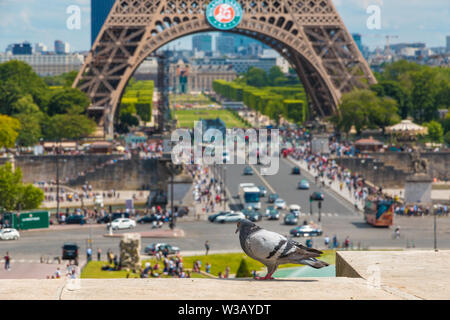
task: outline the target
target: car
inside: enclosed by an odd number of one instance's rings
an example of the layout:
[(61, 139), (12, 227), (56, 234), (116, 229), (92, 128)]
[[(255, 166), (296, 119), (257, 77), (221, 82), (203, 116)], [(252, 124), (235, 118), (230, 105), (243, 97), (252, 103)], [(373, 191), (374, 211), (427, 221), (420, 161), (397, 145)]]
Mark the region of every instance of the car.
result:
[(267, 217), (268, 220), (279, 220), (280, 216), (280, 213), (276, 209), (272, 207), (271, 209), (266, 209)]
[(309, 182), (305, 179), (301, 180), (298, 184), (298, 189), (303, 190), (307, 190), (311, 187), (310, 186)]
[(162, 252), (167, 248), (169, 254), (176, 254), (180, 252), (180, 250), (178, 247), (170, 245), (171, 244), (161, 243), (155, 243), (147, 246), (144, 250), (145, 254), (152, 255), (158, 252)]
[(293, 214), (289, 214), (285, 216), (284, 220), (284, 224), (287, 225), (297, 225), (298, 223), (298, 218)]
[(253, 170), (250, 166), (247, 166), (244, 168), (243, 175), (253, 175)]
[(260, 190), (260, 195), (261, 197), (265, 197), (267, 193), (267, 191), (265, 187), (263, 186), (258, 186), (258, 187)]
[(253, 222), (257, 222), (261, 220), (262, 220), (262, 214), (258, 211), (250, 211), (246, 217), (249, 220)]
[(303, 226), (298, 226), (290, 230), (290, 234), (295, 237), (300, 237), (319, 236), (323, 234), (322, 230), (318, 227), (317, 227), (310, 225), (301, 225)]
[(84, 225), (86, 222), (84, 216), (80, 215), (70, 215), (70, 216), (66, 218), (65, 223), (68, 224), (77, 224)]
[(301, 172), (300, 168), (296, 166), (297, 167), (293, 167), (292, 170), (292, 174), (295, 175), (300, 175), (301, 173)]
[(146, 215), (142, 217), (137, 220), (137, 223), (143, 224), (148, 223), (153, 223), (154, 221), (158, 221), (158, 217), (157, 216), (152, 214), (153, 215)]
[(297, 218), (300, 216), (301, 211), (301, 207), (298, 205), (290, 205), (289, 208), (289, 212), (290, 214), (294, 214)]
[(246, 218), (244, 214), (241, 212), (232, 212), (224, 215), (218, 216), (215, 220), (215, 222), (221, 223), (230, 222), (237, 222)]
[(77, 260), (78, 258), (78, 250), (79, 248), (77, 244), (75, 243), (64, 243), (64, 245), (62, 247), (62, 259), (65, 260)]
[(123, 212), (125, 213), (118, 212), (117, 212), (110, 214), (106, 214), (106, 215), (97, 219), (97, 223), (101, 223), (99, 224), (105, 223), (109, 223), (119, 218), (129, 218), (129, 213)]
[(268, 198), (268, 202), (270, 203), (274, 203), (279, 197), (279, 195), (275, 193), (271, 193)]
[(223, 211), (219, 212), (215, 214), (213, 214), (208, 216), (208, 220), (211, 222), (214, 222), (215, 221), (217, 217), (228, 214), (229, 213), (234, 212), (232, 211)]
[(275, 200), (274, 205), (275, 208), (280, 210), (284, 210), (286, 208), (286, 204), (285, 200), (284, 200), (280, 198), (279, 198)]
[(321, 192), (315, 192), (311, 194), (310, 199), (312, 199), (314, 201), (323, 201), (324, 199), (324, 194)]
[(3, 228), (5, 229), (0, 229), (0, 240), (17, 240), (20, 238), (20, 234), (19, 233), (16, 229), (12, 228)]
[(180, 208), (179, 208), (177, 212), (177, 217), (182, 217), (189, 214), (189, 208), (184, 206)]
[(116, 219), (109, 224), (108, 225), (109, 227), (110, 225), (113, 230), (126, 229), (131, 229), (136, 227), (136, 223), (134, 220), (126, 218), (118, 218), (120, 219)]

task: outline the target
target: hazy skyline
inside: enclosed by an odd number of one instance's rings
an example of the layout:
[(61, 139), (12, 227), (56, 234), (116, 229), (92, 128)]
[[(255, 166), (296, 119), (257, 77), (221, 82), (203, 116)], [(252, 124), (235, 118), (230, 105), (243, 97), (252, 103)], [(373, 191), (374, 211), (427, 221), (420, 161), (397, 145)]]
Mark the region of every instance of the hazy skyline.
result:
[[(361, 33), (363, 37), (363, 43), (372, 49), (385, 46), (385, 35), (395, 35), (400, 37), (391, 43), (410, 42), (424, 42), (429, 47), (446, 46), (446, 36), (450, 34), (450, 24), (448, 20), (450, 13), (448, 0), (341, 0), (333, 0), (348, 29), (352, 33)], [(69, 43), (72, 51), (90, 50), (90, 0), (0, 0), (0, 51), (4, 52), (8, 44), (27, 41), (33, 44), (40, 42), (44, 43), (49, 50), (53, 50), (55, 40), (59, 39)], [(381, 30), (369, 30), (365, 24), (369, 16), (366, 12), (368, 5), (379, 5), (381, 9), (381, 18), (382, 26)], [(70, 5), (78, 5), (81, 9), (81, 30), (70, 30), (65, 26), (69, 15), (65, 12)], [(178, 48), (191, 49), (191, 35), (174, 41), (170, 43), (171, 48), (176, 44)]]

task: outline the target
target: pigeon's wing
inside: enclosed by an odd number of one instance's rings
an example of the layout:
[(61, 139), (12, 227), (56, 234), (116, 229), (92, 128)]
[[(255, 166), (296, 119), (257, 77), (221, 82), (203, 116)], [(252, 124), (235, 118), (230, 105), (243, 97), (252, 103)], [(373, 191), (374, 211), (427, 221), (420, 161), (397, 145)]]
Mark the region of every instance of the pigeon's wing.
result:
[(288, 240), (285, 250), (278, 257), (278, 264), (295, 263), (304, 264), (309, 265), (315, 268), (320, 268), (328, 265), (328, 263), (315, 259), (320, 256), (323, 252), (312, 248), (308, 248), (297, 242), (293, 240)]
[(277, 233), (262, 229), (248, 236), (245, 242), (246, 251), (249, 256), (259, 261), (275, 261), (280, 251), (282, 251), (288, 241), (287, 238)]

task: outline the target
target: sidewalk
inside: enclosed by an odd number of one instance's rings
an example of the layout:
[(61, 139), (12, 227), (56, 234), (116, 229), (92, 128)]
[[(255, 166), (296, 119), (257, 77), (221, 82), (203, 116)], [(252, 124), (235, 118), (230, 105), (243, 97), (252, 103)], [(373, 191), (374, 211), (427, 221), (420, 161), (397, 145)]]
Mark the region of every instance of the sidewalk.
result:
[[(125, 201), (128, 199), (133, 199), (133, 195), (135, 195), (134, 204), (146, 203), (150, 192), (142, 190), (116, 190), (116, 197), (103, 197), (103, 202), (105, 207), (111, 205), (121, 205), (125, 206)], [(94, 199), (93, 197), (89, 199), (68, 201), (69, 200), (60, 201), (60, 208), (79, 208), (82, 206), (95, 206)], [(56, 208), (57, 204), (56, 200), (52, 201), (44, 201), (41, 208), (50, 209)], [(92, 193), (97, 194), (95, 193), (103, 194), (107, 195), (110, 191), (97, 190), (93, 190)], [(56, 199), (56, 192), (48, 192), (44, 194), (47, 196), (51, 195)], [(68, 192), (64, 193), (64, 194), (60, 192), (60, 196), (64, 196), (67, 194), (73, 194), (73, 192)], [(82, 194), (82, 190), (78, 190), (78, 194)]]
[[(342, 192), (340, 189), (340, 183), (337, 179), (333, 181), (329, 179), (325, 176), (324, 178), (325, 184), (325, 189), (332, 192), (347, 202), (354, 207), (356, 202), (358, 209), (358, 211), (362, 213), (364, 209), (364, 200), (356, 201), (353, 195), (353, 192), (348, 192), (344, 182), (342, 182), (343, 186)], [(289, 156), (287, 160), (291, 161), (295, 165), (301, 167), (302, 174), (307, 173), (313, 181), (318, 172), (318, 171), (315, 167), (308, 171), (308, 167), (306, 161), (302, 159), (301, 161), (296, 160)], [(330, 181), (332, 181), (331, 186)]]

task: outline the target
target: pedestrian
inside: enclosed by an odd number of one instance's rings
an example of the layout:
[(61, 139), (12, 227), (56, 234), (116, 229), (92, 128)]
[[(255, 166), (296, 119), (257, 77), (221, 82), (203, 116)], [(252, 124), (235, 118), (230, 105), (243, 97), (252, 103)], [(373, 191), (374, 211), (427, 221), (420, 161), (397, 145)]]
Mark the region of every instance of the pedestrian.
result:
[(92, 248), (88, 247), (86, 251), (87, 256), (87, 260), (88, 262), (92, 260)]
[(345, 249), (348, 250), (350, 245), (350, 241), (349, 236), (347, 236), (344, 242)]
[(97, 253), (97, 257), (98, 261), (101, 261), (101, 256), (102, 252), (101, 248), (98, 248)]
[(329, 248), (329, 245), (330, 239), (327, 235), (324, 240), (325, 247), (328, 248)]
[(333, 248), (338, 248), (338, 242), (337, 237), (338, 236), (334, 235), (333, 240)]
[(5, 270), (10, 271), (10, 257), (9, 252), (6, 252), (6, 255), (4, 256), (5, 264)]
[(209, 242), (210, 241), (206, 240), (205, 244), (204, 244), (206, 252), (205, 255), (208, 255), (209, 250), (210, 250)]

